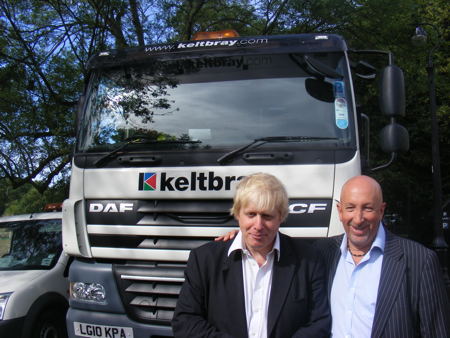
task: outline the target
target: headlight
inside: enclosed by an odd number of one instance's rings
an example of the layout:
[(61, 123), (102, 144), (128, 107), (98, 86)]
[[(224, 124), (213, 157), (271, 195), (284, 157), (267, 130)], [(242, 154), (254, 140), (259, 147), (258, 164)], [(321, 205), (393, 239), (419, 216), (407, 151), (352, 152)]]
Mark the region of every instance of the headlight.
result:
[(75, 300), (78, 300), (98, 303), (105, 304), (106, 302), (106, 294), (105, 289), (102, 284), (96, 283), (72, 282), (70, 284), (70, 297)]
[(3, 318), (5, 311), (6, 305), (9, 298), (12, 293), (2, 293), (4, 294), (0, 294), (0, 320), (3, 320)]

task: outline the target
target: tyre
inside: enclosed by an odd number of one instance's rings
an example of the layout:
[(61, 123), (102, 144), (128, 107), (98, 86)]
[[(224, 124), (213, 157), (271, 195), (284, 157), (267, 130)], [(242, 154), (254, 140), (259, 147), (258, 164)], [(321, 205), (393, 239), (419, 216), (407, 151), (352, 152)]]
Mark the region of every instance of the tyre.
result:
[(47, 310), (40, 315), (34, 325), (32, 331), (32, 338), (67, 338), (67, 333), (65, 319), (65, 311), (61, 310), (60, 311), (52, 310)]

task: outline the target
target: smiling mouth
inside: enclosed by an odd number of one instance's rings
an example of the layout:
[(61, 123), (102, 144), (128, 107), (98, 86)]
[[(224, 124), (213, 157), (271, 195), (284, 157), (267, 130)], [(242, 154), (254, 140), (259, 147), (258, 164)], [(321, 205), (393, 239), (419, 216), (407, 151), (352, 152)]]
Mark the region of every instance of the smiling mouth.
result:
[(262, 240), (265, 236), (262, 234), (251, 234), (251, 237), (256, 240)]
[(352, 230), (353, 233), (357, 235), (359, 234), (360, 235), (366, 234), (368, 229), (368, 226), (365, 225), (361, 227), (350, 226)]

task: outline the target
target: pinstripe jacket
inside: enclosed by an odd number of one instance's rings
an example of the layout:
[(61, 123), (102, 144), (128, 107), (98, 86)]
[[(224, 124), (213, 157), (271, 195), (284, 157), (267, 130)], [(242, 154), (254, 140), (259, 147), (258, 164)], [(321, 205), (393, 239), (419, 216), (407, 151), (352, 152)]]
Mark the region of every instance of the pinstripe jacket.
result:
[[(445, 338), (450, 337), (450, 308), (447, 294), (445, 289), (438, 257), (435, 252), (414, 241), (399, 237), (386, 230), (386, 241), (379, 286), (371, 337), (390, 337), (395, 338), (402, 337), (422, 337)], [(340, 257), (340, 245), (343, 239), (343, 235), (317, 241), (317, 245), (324, 255), (328, 273), (328, 297), (331, 293), (331, 287)]]

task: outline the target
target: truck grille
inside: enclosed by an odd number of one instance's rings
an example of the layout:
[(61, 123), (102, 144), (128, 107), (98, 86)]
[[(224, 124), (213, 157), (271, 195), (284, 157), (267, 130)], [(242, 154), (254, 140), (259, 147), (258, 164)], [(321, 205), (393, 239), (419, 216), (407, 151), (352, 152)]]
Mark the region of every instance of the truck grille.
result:
[[(231, 200), (167, 200), (109, 201), (88, 200), (86, 204), (87, 230), (92, 256), (97, 258), (131, 260), (164, 261), (186, 262), (190, 250), (202, 243), (192, 239), (194, 237), (213, 238), (228, 231), (229, 227), (236, 227), (237, 223), (229, 213), (232, 202)], [(126, 212), (117, 212), (122, 209), (127, 209)], [(102, 210), (96, 213), (91, 210)]]
[(184, 278), (184, 272), (185, 264), (171, 263), (149, 263), (145, 263), (118, 265), (113, 266), (116, 280), (127, 315), (132, 319), (139, 322), (170, 326), (177, 300)]

